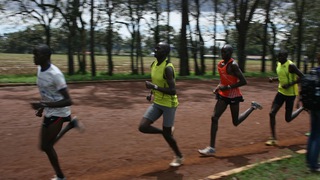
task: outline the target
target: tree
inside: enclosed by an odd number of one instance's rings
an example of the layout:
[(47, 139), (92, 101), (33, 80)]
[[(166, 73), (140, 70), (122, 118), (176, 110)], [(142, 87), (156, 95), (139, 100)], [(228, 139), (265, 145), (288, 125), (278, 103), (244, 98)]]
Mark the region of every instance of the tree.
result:
[[(76, 42), (80, 42), (75, 44), (80, 44), (76, 47), (77, 49), (77, 53), (79, 68), (78, 73), (86, 74), (86, 67), (87, 45), (87, 33), (86, 24), (87, 24), (82, 17), (83, 16), (79, 16), (79, 26), (77, 29), (77, 30), (79, 33), (79, 38), (77, 38)], [(92, 72), (96, 69), (95, 68), (94, 62), (93, 64), (94, 66), (90, 66), (92, 67), (91, 70), (92, 76), (95, 76), (95, 72)], [(90, 57), (93, 52), (90, 51)], [(91, 28), (90, 30), (90, 37), (91, 37)], [(90, 16), (90, 17), (92, 17), (91, 13)], [(90, 23), (90, 27), (92, 27), (91, 25)], [(91, 38), (90, 38), (90, 42), (91, 42)], [(91, 47), (91, 43), (90, 44)]]
[(32, 47), (37, 44), (41, 44), (45, 42), (39, 34), (44, 34), (44, 31), (40, 25), (36, 26), (28, 27), (26, 30), (13, 33), (5, 34), (3, 40), (2, 49), (1, 47), (2, 52), (11, 53), (31, 53), (32, 51)]
[(103, 5), (102, 3), (100, 9), (99, 7), (99, 11), (105, 12), (107, 16), (107, 18), (100, 17), (100, 21), (104, 24), (104, 19), (106, 19), (106, 34), (105, 38), (103, 38), (105, 41), (105, 46), (107, 53), (107, 66), (108, 66), (107, 70), (107, 74), (112, 77), (114, 68), (112, 55), (114, 46), (117, 43), (115, 42), (116, 38), (114, 37), (120, 37), (118, 36), (113, 36), (116, 34), (115, 23), (117, 16), (117, 10), (118, 8), (120, 12), (122, 10), (121, 6), (120, 6), (122, 2), (119, 0), (105, 0)]
[(239, 67), (244, 73), (245, 71), (246, 51), (247, 34), (250, 24), (251, 21), (255, 11), (257, 8), (260, 1), (261, 0), (256, 0), (252, 1), (248, 0), (233, 0), (234, 20), (235, 25), (237, 30), (237, 52)]
[(304, 33), (304, 41), (306, 45), (306, 55), (308, 56), (308, 60), (311, 61), (311, 67), (315, 67), (316, 65), (316, 57), (320, 44), (320, 10), (319, 6), (315, 6), (314, 4), (316, 4), (320, 3), (320, 0), (315, 0), (317, 1), (313, 1), (313, 3), (308, 3), (306, 9), (308, 9), (305, 13), (305, 19), (304, 24), (306, 27)]
[(272, 4), (272, 0), (267, 0), (265, 5), (265, 21), (264, 25), (263, 42), (263, 46), (262, 57), (262, 61), (261, 72), (265, 72), (266, 70), (265, 71), (266, 61), (267, 50), (268, 42), (268, 24), (270, 21), (270, 16), (269, 18), (271, 5)]
[(139, 74), (139, 61), (141, 65), (141, 71), (143, 75), (144, 73), (143, 60), (142, 54), (141, 39), (142, 37), (140, 32), (140, 28), (141, 24), (140, 23), (143, 18), (144, 13), (146, 9), (146, 5), (148, 4), (148, 0), (128, 0), (127, 2), (122, 5), (128, 9), (123, 9), (123, 10), (120, 14), (123, 16), (127, 17), (125, 21), (115, 21), (118, 23), (125, 25), (131, 35), (130, 56), (131, 62), (131, 66), (132, 74)]
[[(171, 30), (170, 32), (170, 27), (172, 28), (170, 25), (170, 16), (171, 8), (170, 4), (171, 6), (170, 0), (166, 0), (166, 3), (167, 7), (166, 5), (167, 15), (167, 32), (166, 30), (167, 34), (167, 36), (166, 40), (167, 38), (167, 42), (170, 46), (171, 43), (171, 39), (170, 34)], [(170, 60), (171, 53), (170, 55), (169, 53), (168, 60)]]
[(90, 50), (91, 66), (91, 72), (93, 77), (97, 76), (96, 75), (96, 71), (95, 58), (95, 30), (94, 11), (95, 8), (94, 4), (94, 0), (91, 0), (90, 17)]
[(80, 10), (85, 8), (86, 0), (81, 1), (79, 0), (72, 0), (64, 1), (54, 0), (58, 2), (55, 6), (52, 6), (52, 8), (57, 10), (60, 14), (63, 20), (62, 23), (62, 27), (66, 29), (67, 30), (68, 38), (67, 42), (68, 42), (68, 73), (69, 75), (73, 75), (75, 73), (74, 68), (74, 56), (73, 58), (76, 49), (84, 49), (84, 47), (82, 48), (77, 48), (77, 45), (82, 44), (77, 42), (77, 40), (79, 28), (78, 24), (82, 24), (82, 28), (84, 26), (84, 22), (83, 22), (81, 17), (84, 12)]
[[(276, 53), (277, 49), (285, 48), (290, 52), (294, 52), (295, 46), (291, 39), (293, 39), (291, 35), (292, 28), (294, 27), (295, 22), (291, 17), (293, 12), (290, 8), (289, 4), (287, 2), (279, 1), (272, 1), (271, 5), (270, 18), (270, 23), (269, 21), (270, 27), (270, 43), (268, 48), (271, 56), (272, 66), (272, 71), (276, 73), (277, 61)], [(277, 37), (282, 37), (281, 39)]]
[(304, 19), (305, 9), (305, 0), (293, 0), (295, 7), (296, 15), (297, 17), (296, 21), (298, 24), (297, 41), (297, 67), (300, 68), (301, 56), (302, 47), (303, 41), (304, 23), (303, 24)]
[(213, 32), (214, 30), (213, 37), (213, 65), (212, 72), (215, 77), (216, 74), (216, 59), (217, 55), (216, 44), (217, 40), (216, 42), (217, 36), (217, 22), (218, 6), (218, 0), (212, 0), (214, 5), (214, 18), (213, 16), (214, 27)]
[(188, 56), (187, 37), (187, 26), (189, 23), (188, 12), (189, 10), (188, 5), (188, 0), (181, 0), (182, 14), (182, 20), (180, 34), (179, 48), (180, 66), (180, 76), (186, 76), (190, 75), (189, 64)]
[(45, 2), (42, 0), (13, 0), (9, 1), (6, 1), (6, 3), (16, 3), (16, 7), (19, 7), (18, 11), (15, 12), (17, 13), (12, 14), (13, 16), (22, 15), (19, 17), (26, 18), (31, 18), (35, 20), (42, 26), (45, 31), (46, 40), (46, 44), (50, 46), (51, 44), (51, 28), (53, 21), (56, 17), (56, 13), (57, 13), (56, 9), (52, 9), (51, 6), (56, 6), (58, 2), (59, 1), (51, 1)]
[[(195, 3), (194, 10), (195, 11), (193, 14), (192, 10), (190, 14), (195, 18), (196, 22), (195, 31), (194, 36), (195, 34), (195, 40), (193, 40), (192, 36), (193, 36), (191, 27), (189, 24), (190, 39), (191, 49), (193, 56), (194, 61), (195, 73), (197, 75), (201, 75), (205, 74), (206, 66), (205, 67), (204, 50), (204, 39), (203, 39), (201, 30), (200, 26), (200, 22), (201, 10), (200, 12), (201, 5), (199, 0), (194, 0), (194, 5)], [(197, 57), (198, 59), (198, 53), (200, 56), (200, 69), (199, 67)]]

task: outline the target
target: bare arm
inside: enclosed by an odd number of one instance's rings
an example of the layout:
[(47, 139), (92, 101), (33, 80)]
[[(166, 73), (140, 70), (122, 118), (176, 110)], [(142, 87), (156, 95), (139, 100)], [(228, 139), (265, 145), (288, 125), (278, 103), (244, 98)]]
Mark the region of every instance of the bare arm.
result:
[(53, 102), (37, 102), (31, 103), (32, 108), (36, 110), (39, 110), (40, 108), (51, 107), (55, 108), (56, 107), (60, 107), (71, 106), (73, 103), (68, 92), (67, 88), (64, 88), (59, 91), (60, 93), (63, 97), (63, 99), (59, 101)]
[(293, 73), (298, 75), (298, 76), (297, 80), (284, 85), (282, 87), (286, 89), (295, 84), (300, 83), (301, 78), (305, 75), (293, 64), (290, 64), (289, 67), (289, 73)]
[(237, 78), (238, 76), (239, 81), (236, 83), (232, 85), (231, 84), (231, 88), (233, 88), (243, 86), (247, 84), (247, 82), (242, 72), (238, 66), (238, 65), (233, 63), (231, 67), (232, 69), (232, 71)]
[(269, 77), (269, 82), (272, 83), (274, 81), (278, 81), (278, 77)]

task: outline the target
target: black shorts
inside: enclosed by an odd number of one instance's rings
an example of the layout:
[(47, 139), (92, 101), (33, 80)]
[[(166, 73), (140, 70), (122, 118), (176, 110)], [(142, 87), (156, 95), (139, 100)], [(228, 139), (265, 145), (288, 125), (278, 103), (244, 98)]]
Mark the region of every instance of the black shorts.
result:
[(277, 104), (278, 106), (282, 106), (284, 102), (286, 102), (285, 109), (292, 110), (294, 106), (294, 103), (296, 96), (288, 96), (284, 95), (279, 92), (278, 92), (275, 97), (273, 103), (273, 104)]
[(49, 127), (51, 124), (56, 123), (62, 120), (64, 122), (70, 122), (71, 120), (71, 116), (63, 117), (52, 116), (50, 117), (44, 117), (42, 126), (45, 127)]
[(236, 103), (242, 102), (244, 101), (243, 96), (241, 96), (233, 98), (229, 98), (221, 96), (219, 93), (216, 93), (216, 99), (219, 100), (223, 100), (225, 103), (230, 104), (238, 104)]

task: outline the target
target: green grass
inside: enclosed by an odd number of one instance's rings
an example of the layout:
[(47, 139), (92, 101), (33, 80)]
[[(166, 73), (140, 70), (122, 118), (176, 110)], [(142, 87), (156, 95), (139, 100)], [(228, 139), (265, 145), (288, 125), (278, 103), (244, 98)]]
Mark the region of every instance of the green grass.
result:
[[(65, 75), (67, 82), (91, 81), (96, 81), (115, 80), (125, 80), (150, 79), (150, 73), (147, 73), (143, 75), (133, 75), (129, 73), (123, 73), (115, 74), (112, 76), (106, 75), (106, 73), (104, 72), (97, 72), (97, 75), (93, 78), (90, 73), (84, 74), (76, 74), (71, 76), (66, 74)], [(20, 74), (16, 75), (0, 75), (0, 83), (35, 83), (36, 81), (36, 75)], [(212, 73), (201, 76), (197, 76), (192, 73), (188, 76), (177, 76), (177, 80), (183, 79), (196, 80), (207, 80), (218, 79), (218, 76), (213, 76)], [(267, 77), (274, 76), (274, 73), (261, 73), (249, 72), (244, 74), (247, 77)]]
[[(150, 64), (154, 61), (154, 57), (148, 56), (143, 58), (144, 64), (144, 71), (146, 75), (130, 75), (131, 71), (131, 65), (129, 56), (113, 56), (114, 70), (114, 75), (110, 77), (111, 76), (105, 75), (108, 68), (106, 56), (97, 55), (95, 56), (97, 76), (92, 78), (90, 74), (91, 67), (90, 58), (88, 55), (86, 58), (87, 65), (86, 69), (88, 73), (84, 75), (75, 75), (70, 77), (66, 75), (66, 79), (69, 81), (94, 80), (98, 80), (141, 79), (149, 78)], [(12, 54), (0, 53), (0, 83), (15, 83), (22, 82), (29, 83), (35, 81), (36, 67), (33, 62), (33, 54)], [(249, 60), (246, 64), (246, 71), (245, 76), (250, 77), (263, 77), (270, 76), (271, 72), (271, 62), (266, 62), (266, 69), (269, 73), (260, 73), (261, 62), (257, 61)], [(189, 65), (191, 75), (187, 77), (181, 77), (177, 76), (178, 79), (211, 79), (217, 77), (212, 75), (213, 63), (212, 59), (208, 58), (205, 61), (207, 71), (206, 75), (202, 76), (195, 76), (193, 72), (194, 70), (194, 61), (190, 58)], [(66, 74), (68, 71), (67, 55), (55, 54), (52, 57), (52, 63), (56, 65)], [(179, 65), (180, 63), (178, 58), (172, 57), (171, 56), (171, 60), (175, 67), (177, 74), (179, 71)], [(77, 60), (77, 56), (74, 56), (74, 66), (76, 72), (79, 68)], [(138, 71), (141, 71), (140, 66)]]
[[(89, 71), (91, 68), (90, 59), (87, 55), (87, 69), (88, 73), (84, 75), (77, 74), (70, 76), (67, 75), (68, 70), (67, 59), (67, 55), (55, 54), (52, 57), (52, 63), (58, 66), (65, 74), (67, 82), (74, 81), (81, 81), (104, 80), (117, 80), (140, 79), (149, 79), (150, 77), (149, 70), (150, 72), (150, 65), (155, 58), (150, 56), (144, 58), (144, 69), (145, 75), (131, 75), (130, 60), (130, 56), (113, 56), (114, 68), (114, 75), (110, 76), (106, 75), (107, 67), (107, 63), (106, 56), (95, 55), (97, 76), (92, 77)], [(33, 62), (33, 54), (10, 54), (0, 53), (0, 83), (34, 83), (36, 80), (36, 67)], [(271, 62), (266, 62), (266, 68), (270, 72), (264, 73), (260, 73), (261, 62), (251, 60), (247, 62), (245, 77), (263, 77), (274, 76), (275, 74), (270, 71), (271, 68)], [(212, 59), (206, 59), (206, 68), (207, 70), (206, 75), (200, 76), (194, 75), (194, 64), (193, 59), (189, 61), (191, 75), (186, 77), (177, 75), (177, 79), (193, 79), (197, 80), (202, 79), (214, 79), (219, 77), (217, 75), (213, 76), (212, 70), (213, 64)], [(179, 69), (179, 59), (172, 56), (171, 60), (175, 67), (178, 75)], [(74, 58), (75, 68), (74, 66), (76, 72), (78, 70), (77, 55)]]
[(305, 154), (294, 154), (292, 157), (269, 163), (261, 164), (250, 169), (224, 178), (222, 179), (229, 180), (320, 180), (320, 175), (316, 173), (311, 173), (306, 166), (305, 159)]
[(36, 81), (36, 76), (34, 75), (0, 75), (0, 83), (35, 83)]

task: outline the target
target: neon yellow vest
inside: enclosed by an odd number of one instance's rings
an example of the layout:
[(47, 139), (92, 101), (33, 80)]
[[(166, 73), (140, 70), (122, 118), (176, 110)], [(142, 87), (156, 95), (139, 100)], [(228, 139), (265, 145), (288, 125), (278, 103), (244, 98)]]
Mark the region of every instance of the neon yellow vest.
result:
[(284, 85), (292, 82), (297, 80), (297, 75), (294, 73), (290, 73), (289, 70), (289, 65), (293, 63), (292, 61), (288, 60), (287, 61), (287, 62), (283, 64), (282, 65), (279, 61), (278, 63), (276, 71), (278, 75), (279, 84), (278, 87), (278, 92), (279, 92), (284, 95), (289, 96), (297, 96), (298, 94), (298, 84), (295, 84), (291, 86), (287, 89), (282, 88), (282, 85)]
[[(157, 60), (156, 60), (152, 63), (151, 68), (151, 75), (152, 83), (157, 85), (159, 87), (168, 88), (169, 86), (165, 78), (165, 68), (169, 66), (173, 68), (174, 75), (175, 73), (175, 72), (173, 64), (169, 62), (166, 61), (168, 60), (163, 61), (159, 66)], [(179, 104), (177, 95), (171, 95), (165, 94), (157, 90), (153, 90), (154, 98), (154, 103), (157, 104), (168, 107), (177, 107), (178, 105)]]

